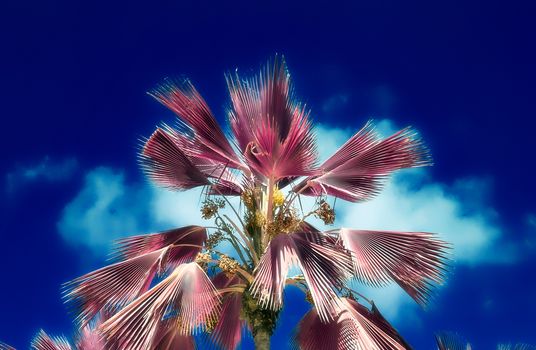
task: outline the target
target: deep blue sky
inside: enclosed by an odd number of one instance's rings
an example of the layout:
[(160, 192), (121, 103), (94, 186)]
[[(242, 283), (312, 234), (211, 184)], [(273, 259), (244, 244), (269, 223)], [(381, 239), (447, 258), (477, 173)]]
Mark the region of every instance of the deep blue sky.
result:
[[(54, 333), (71, 334), (70, 317), (60, 299), (60, 284), (104, 263), (65, 243), (58, 234), (56, 224), (65, 205), (80, 191), (86, 172), (103, 165), (125, 170), (127, 181), (137, 183), (143, 178), (135, 163), (138, 137), (149, 134), (166, 113), (144, 93), (165, 77), (185, 75), (191, 78), (221, 119), (228, 100), (223, 73), (238, 67), (243, 71), (255, 70), (276, 52), (285, 54), (299, 95), (309, 104), (317, 121), (354, 129), (370, 117), (389, 118), (400, 125), (411, 124), (419, 129), (432, 150), (436, 165), (429, 171), (434, 181), (449, 184), (468, 175), (486, 179), (491, 187), (486, 197), (486, 206), (495, 208), (506, 242), (519, 247), (520, 258), (513, 264), (484, 264), (457, 266), (447, 287), (441, 290), (433, 308), (419, 314), (425, 326), (413, 327), (410, 321), (398, 320), (395, 324), (417, 349), (430, 349), (434, 330), (457, 330), (475, 343), (475, 348), (489, 349), (500, 340), (536, 342), (535, 244), (536, 215), (534, 169), (536, 98), (536, 20), (534, 2), (458, 1), (382, 1), (262, 3), (189, 2), (33, 1), (6, 0), (0, 6), (0, 93), (2, 124), (0, 179), (5, 181), (5, 188), (0, 188), (0, 232), (4, 243), (0, 260), (3, 275), (0, 290), (0, 340), (24, 349), (40, 326)], [(8, 180), (47, 158), (56, 161), (73, 158), (76, 164), (63, 179)], [(291, 293), (283, 324), (274, 341), (285, 345), (285, 333), (304, 311), (305, 303)]]

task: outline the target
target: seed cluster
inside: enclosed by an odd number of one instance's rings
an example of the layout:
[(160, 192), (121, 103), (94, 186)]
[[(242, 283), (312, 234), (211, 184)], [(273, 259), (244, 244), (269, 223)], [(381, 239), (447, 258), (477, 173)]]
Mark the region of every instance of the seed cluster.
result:
[(198, 253), (195, 260), (196, 263), (205, 268), (212, 259), (211, 254), (207, 252), (205, 253)]
[(203, 203), (203, 205), (201, 209), (202, 218), (205, 219), (209, 219), (213, 218), (218, 212), (220, 208), (221, 209), (225, 207), (225, 201), (222, 199), (206, 199)]
[(258, 198), (260, 198), (261, 191), (257, 188), (248, 188), (243, 191), (241, 195), (241, 199), (248, 211), (254, 211), (258, 208), (257, 202)]
[(206, 248), (208, 249), (212, 249), (214, 248), (223, 240), (224, 236), (224, 232), (220, 230), (217, 230), (209, 236), (205, 243)]
[(232, 258), (226, 255), (221, 255), (220, 259), (219, 260), (218, 267), (221, 269), (225, 272), (231, 274), (235, 274), (238, 270), (239, 266), (240, 266), (238, 262)]
[(335, 212), (333, 208), (324, 200), (322, 200), (324, 199), (320, 200), (318, 208), (316, 209), (314, 213), (315, 217), (316, 217), (322, 220), (326, 225), (330, 225), (334, 223), (335, 219)]
[(300, 226), (301, 221), (295, 208), (290, 208), (277, 214), (273, 222), (267, 225), (266, 229), (270, 237), (274, 237), (279, 234), (287, 234), (298, 231)]
[(218, 322), (218, 316), (216, 312), (213, 316), (208, 319), (204, 327), (205, 332), (209, 333), (209, 334), (213, 332)]

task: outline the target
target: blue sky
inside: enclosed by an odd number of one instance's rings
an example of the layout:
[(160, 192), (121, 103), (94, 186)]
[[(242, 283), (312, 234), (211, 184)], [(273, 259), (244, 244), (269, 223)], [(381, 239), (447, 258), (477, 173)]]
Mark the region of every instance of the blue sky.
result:
[[(196, 193), (179, 195), (150, 188), (135, 163), (139, 137), (149, 135), (159, 121), (170, 121), (174, 117), (144, 93), (166, 77), (189, 76), (222, 121), (228, 100), (223, 73), (238, 68), (243, 72), (254, 72), (274, 53), (285, 54), (299, 97), (311, 107), (323, 153), (329, 152), (371, 117), (386, 131), (411, 124), (418, 129), (431, 149), (436, 165), (428, 170), (399, 173), (377, 200), (362, 205), (341, 206), (337, 224), (358, 228), (425, 230), (437, 232), (454, 244), (453, 265), (447, 285), (439, 289), (433, 304), (425, 311), (412, 304), (396, 287), (371, 291), (383, 311), (416, 349), (432, 349), (434, 331), (455, 330), (473, 342), (475, 349), (491, 349), (497, 342), (520, 341), (536, 344), (536, 284), (533, 280), (536, 260), (536, 183), (533, 179), (535, 141), (536, 93), (535, 5), (530, 2), (459, 1), (443, 2), (409, 1), (256, 3), (143, 2), (5, 1), (0, 6), (0, 92), (2, 124), (0, 179), (0, 233), (5, 246), (0, 258), (3, 274), (0, 291), (0, 339), (19, 348), (27, 348), (32, 335), (41, 327), (54, 334), (72, 334), (71, 318), (60, 298), (60, 284), (104, 264), (109, 240), (121, 236), (199, 222)], [(292, 326), (307, 308), (302, 296), (291, 289), (274, 342), (284, 349)]]

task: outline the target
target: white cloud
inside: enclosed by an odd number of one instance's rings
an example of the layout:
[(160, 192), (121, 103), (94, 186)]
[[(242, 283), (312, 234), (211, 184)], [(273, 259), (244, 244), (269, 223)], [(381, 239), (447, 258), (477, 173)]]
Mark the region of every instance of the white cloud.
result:
[(444, 184), (434, 183), (422, 184), (422, 173), (417, 172), (406, 176), (394, 177), (387, 185), (381, 194), (374, 200), (351, 207), (345, 203), (337, 208), (342, 214), (339, 221), (342, 226), (356, 227), (367, 229), (436, 232), (444, 239), (453, 244), (455, 260), (460, 263), (469, 263), (490, 262), (497, 261), (502, 259), (495, 245), (501, 234), (500, 230), (494, 223), (493, 218), (485, 214), (487, 208), (483, 207), (483, 213), (465, 214), (464, 203), (460, 201), (453, 190)]
[[(461, 178), (451, 185), (431, 181), (425, 169), (403, 170), (388, 182), (379, 196), (370, 201), (357, 204), (340, 201), (336, 202), (337, 219), (334, 227), (343, 227), (378, 230), (423, 231), (438, 233), (441, 238), (452, 244), (453, 248), (452, 257), (455, 263), (471, 265), (486, 263), (507, 263), (515, 260), (515, 249), (511, 246), (506, 247), (501, 241), (502, 233), (495, 210), (487, 205), (486, 201), (490, 186), (489, 179), (474, 177)], [(415, 303), (396, 285), (378, 289), (355, 285), (374, 301), (389, 319), (396, 319), (400, 311), (404, 309), (404, 318), (408, 317), (408, 312), (417, 320)], [(328, 157), (357, 130), (335, 129), (320, 125), (316, 131), (323, 144), (319, 149), (322, 161)], [(376, 123), (378, 131), (385, 136), (389, 135), (398, 130), (391, 121), (383, 119)], [(316, 225), (322, 225), (316, 220)], [(304, 201), (311, 205), (311, 201)]]
[[(506, 249), (501, 243), (501, 230), (495, 223), (493, 212), (482, 203), (480, 212), (466, 213), (465, 203), (461, 201), (452, 187), (438, 183), (422, 183), (423, 173), (417, 172), (406, 176), (398, 176), (389, 182), (380, 196), (372, 201), (353, 206), (347, 204), (337, 205), (338, 220), (335, 225), (345, 227), (380, 230), (417, 231), (435, 232), (443, 239), (453, 245), (452, 258), (455, 264), (474, 265), (485, 263), (510, 263), (516, 258), (511, 248)], [(403, 309), (405, 318), (408, 312), (415, 314), (417, 308), (414, 302), (397, 286), (380, 289), (370, 288), (363, 288), (391, 320), (395, 319)], [(475, 179), (459, 181), (471, 183)], [(448, 277), (453, 278), (455, 274)]]
[[(413, 169), (403, 171), (389, 180), (379, 196), (370, 201), (357, 204), (340, 201), (336, 202), (337, 226), (379, 230), (420, 231), (435, 232), (454, 246), (454, 257), (458, 263), (494, 262), (508, 260), (511, 256), (502, 256), (495, 250), (497, 241), (501, 236), (501, 230), (496, 224), (495, 211), (487, 206), (483, 199), (487, 198), (488, 184), (487, 178), (463, 178), (450, 185), (430, 181), (425, 169)], [(322, 142), (320, 150), (320, 158), (325, 159), (335, 151), (353, 132), (349, 130), (333, 129), (320, 125), (317, 129), (317, 134), (322, 140), (329, 139), (327, 143)], [(377, 123), (377, 128), (382, 135), (392, 134), (397, 128), (388, 120), (382, 120)], [(468, 191), (471, 195), (471, 203), (465, 200)]]
[[(151, 186), (147, 184), (128, 184), (122, 171), (106, 167), (98, 167), (86, 175), (83, 187), (77, 195), (65, 207), (57, 224), (59, 232), (68, 243), (76, 247), (83, 247), (89, 249), (95, 257), (101, 258), (107, 255), (110, 250), (112, 241), (125, 236), (155, 232), (188, 225), (193, 225), (213, 224), (202, 219), (200, 211), (201, 197), (201, 189), (195, 189), (184, 192), (175, 192)], [(229, 247), (224, 245), (220, 250), (226, 253), (230, 253)], [(222, 212), (229, 214), (229, 209)]]
[(201, 217), (200, 209), (201, 205), (201, 189), (197, 188), (189, 191), (181, 192), (175, 192), (164, 189), (156, 188), (152, 188), (149, 211), (151, 217), (155, 223), (161, 226), (177, 226), (195, 224), (201, 224), (206, 221)]
[(39, 161), (33, 164), (21, 165), (17, 166), (5, 176), (5, 186), (7, 193), (13, 193), (29, 183), (42, 181), (49, 182), (58, 182), (67, 180), (75, 173), (78, 167), (78, 161), (74, 158), (67, 158), (58, 160), (45, 156)]
[(147, 216), (146, 207), (148, 192), (143, 186), (126, 185), (123, 173), (109, 168), (100, 167), (93, 170), (86, 175), (84, 186), (74, 199), (65, 206), (58, 224), (58, 229), (63, 238), (70, 244), (89, 248), (97, 256), (106, 256), (112, 240), (127, 235), (141, 233), (148, 223), (143, 219)]

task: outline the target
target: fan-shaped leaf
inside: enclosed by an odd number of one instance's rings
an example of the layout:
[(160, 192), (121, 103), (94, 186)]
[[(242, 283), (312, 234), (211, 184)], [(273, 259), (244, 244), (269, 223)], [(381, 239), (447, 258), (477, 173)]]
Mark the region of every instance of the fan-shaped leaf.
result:
[(156, 251), (137, 256), (130, 259), (107, 266), (80, 277), (70, 282), (65, 285), (66, 291), (64, 298), (76, 308), (79, 312), (77, 320), (82, 326), (86, 324), (100, 311), (106, 306), (113, 308), (121, 307), (131, 301), (148, 288), (158, 269), (162, 264), (162, 259), (165, 259), (166, 249)]
[(173, 244), (177, 246), (174, 249), (173, 254), (177, 256), (177, 263), (181, 263), (187, 261), (192, 261), (200, 250), (202, 246), (207, 238), (207, 233), (205, 227), (193, 226), (194, 225), (174, 229), (151, 234), (132, 236), (120, 239), (115, 242), (115, 252), (114, 256), (129, 259), (144, 254), (156, 251)]
[(211, 320), (219, 307), (220, 299), (215, 288), (206, 274), (196, 263), (181, 264), (165, 279), (149, 290), (116, 314), (100, 327), (108, 348), (126, 348), (134, 350), (149, 349), (162, 321), (175, 321), (174, 327), (185, 335), (191, 333)]
[(192, 162), (184, 152), (176, 138), (166, 130), (158, 128), (146, 142), (140, 155), (140, 163), (142, 168), (149, 178), (159, 185), (174, 190), (183, 190), (193, 188), (199, 186), (209, 185), (210, 183), (206, 175), (201, 172)]
[(341, 285), (351, 272), (352, 268), (350, 255), (339, 249), (320, 232), (300, 232), (291, 234), (280, 234), (271, 240), (255, 271), (255, 278), (251, 288), (252, 294), (257, 297), (263, 306), (273, 309), (279, 309), (282, 303), (282, 293), (290, 267), (296, 265), (301, 269), (309, 287), (320, 317), (325, 320), (330, 319), (332, 312), (339, 301), (333, 288)]
[(375, 286), (381, 286), (393, 281), (399, 284), (413, 299), (422, 304), (426, 303), (434, 283), (443, 283), (445, 268), (445, 251), (447, 247), (446, 243), (433, 237), (431, 233), (414, 232), (372, 231), (362, 230), (341, 229), (338, 236), (344, 247), (353, 253), (354, 268), (356, 276), (363, 282)]
[(439, 350), (471, 350), (471, 345), (464, 339), (459, 335), (455, 333), (449, 332), (440, 332), (435, 335), (436, 342)]
[[(242, 329), (246, 326), (246, 322), (241, 319), (242, 299), (242, 293), (238, 292), (225, 293), (222, 297), (222, 307), (216, 325), (211, 333), (211, 340), (225, 350), (235, 350), (240, 345)], [(226, 272), (222, 272), (213, 277), (213, 283), (218, 290), (221, 290), (243, 282), (237, 275), (229, 276)]]
[(374, 131), (372, 124), (368, 124), (351, 138), (332, 156), (320, 166), (321, 175), (309, 177), (296, 186), (293, 190), (306, 195), (315, 195), (329, 194), (353, 202), (367, 200), (379, 193), (387, 176), (394, 171), (404, 168), (425, 166), (430, 164), (430, 155), (416, 133), (408, 127), (381, 141)]
[(257, 173), (276, 180), (289, 176), (300, 176), (312, 174), (317, 159), (315, 141), (307, 111), (294, 100), (289, 76), (284, 60), (276, 57), (272, 65), (268, 65), (258, 77), (246, 81), (237, 76), (228, 76), (227, 79), (233, 107), (230, 112), (230, 122), (235, 138), (247, 161), (249, 167)]
[(41, 329), (38, 334), (34, 338), (31, 343), (31, 348), (34, 350), (71, 350), (72, 348), (67, 339), (62, 336), (55, 337), (51, 337)]
[(499, 350), (536, 350), (536, 346), (532, 345), (524, 344), (499, 344), (497, 348)]
[(327, 323), (323, 321), (314, 307), (298, 324), (293, 341), (293, 347), (303, 350), (394, 350), (411, 349), (395, 331), (375, 309), (369, 310), (362, 305), (350, 299), (342, 298), (342, 304), (336, 317)]
[(190, 81), (187, 80), (180, 86), (172, 82), (167, 82), (163, 84), (150, 94), (167, 107), (176, 113), (183, 125), (193, 133), (192, 144), (193, 148), (189, 148), (195, 151), (196, 155), (202, 158), (210, 159), (222, 164), (227, 164), (234, 168), (243, 168), (241, 163), (206, 103)]
[(0, 341), (0, 350), (16, 350), (15, 348), (7, 344)]
[(193, 141), (187, 138), (179, 132), (171, 127), (165, 126), (165, 129), (168, 134), (172, 136), (174, 141), (185, 154), (193, 165), (199, 170), (208, 178), (210, 179), (212, 184), (211, 188), (215, 194), (221, 194), (240, 195), (242, 188), (234, 173), (229, 169), (229, 162), (223, 163), (210, 159), (199, 156), (195, 149), (199, 141)]

